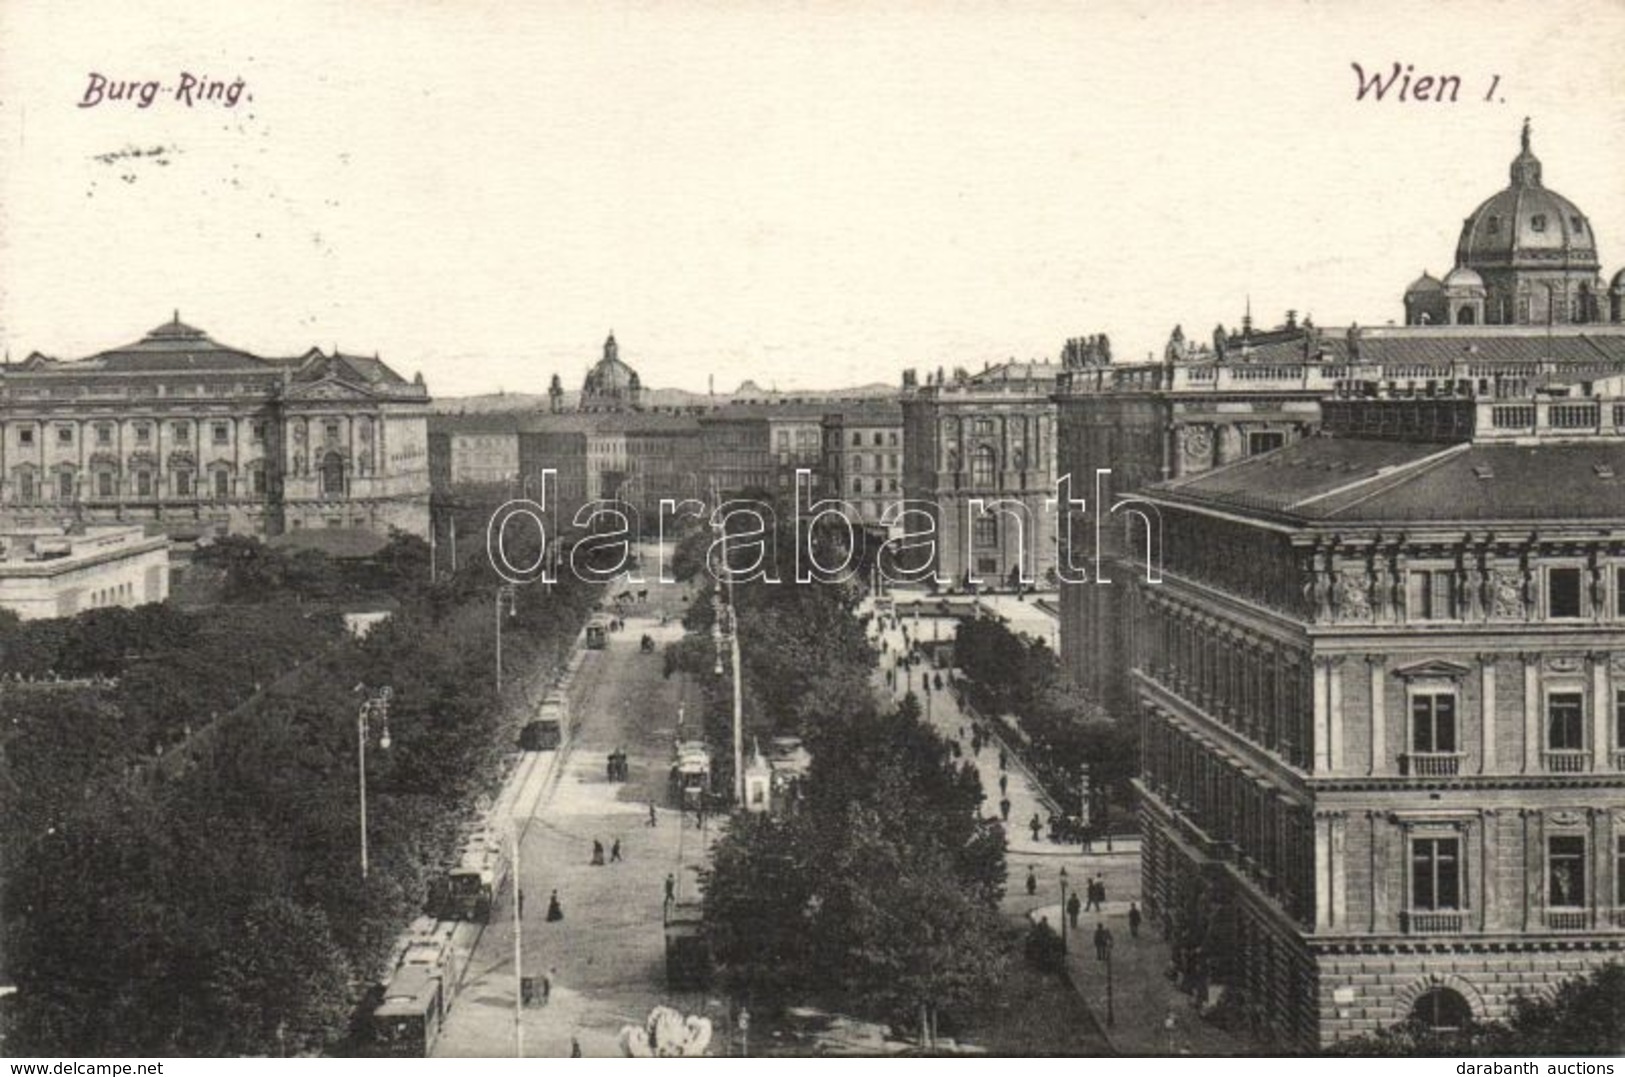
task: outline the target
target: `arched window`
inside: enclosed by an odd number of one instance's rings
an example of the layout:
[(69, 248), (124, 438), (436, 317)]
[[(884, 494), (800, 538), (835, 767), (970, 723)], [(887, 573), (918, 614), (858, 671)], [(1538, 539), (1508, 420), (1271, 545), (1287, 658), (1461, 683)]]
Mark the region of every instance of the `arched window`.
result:
[(992, 485), (994, 481), (996, 458), (994, 450), (990, 447), (985, 445), (977, 448), (972, 455), (972, 483), (976, 485)]
[(323, 458), (320, 470), (322, 494), (329, 497), (339, 497), (344, 495), (345, 479), (345, 467), (343, 457), (338, 452), (329, 452)]
[(1444, 987), (1435, 987), (1422, 994), (1413, 1005), (1410, 1016), (1411, 1021), (1427, 1029), (1439, 1032), (1458, 1031), (1471, 1023), (1472, 1017), (1471, 1007), (1463, 996), (1455, 990)]

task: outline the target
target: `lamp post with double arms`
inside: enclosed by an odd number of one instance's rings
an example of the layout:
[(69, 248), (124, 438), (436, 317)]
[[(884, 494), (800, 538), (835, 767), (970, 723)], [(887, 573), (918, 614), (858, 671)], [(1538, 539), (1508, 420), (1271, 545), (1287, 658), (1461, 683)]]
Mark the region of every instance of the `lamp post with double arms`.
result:
[[(377, 720), (380, 725), (379, 747), (387, 751), (391, 744), (388, 728), (388, 708), (393, 688), (385, 686), (365, 697), (358, 708), (357, 723), (360, 857), (361, 878), (367, 879), (369, 871), (367, 810), (366, 751), (372, 721)], [(365, 691), (364, 685), (357, 685), (357, 691)]]

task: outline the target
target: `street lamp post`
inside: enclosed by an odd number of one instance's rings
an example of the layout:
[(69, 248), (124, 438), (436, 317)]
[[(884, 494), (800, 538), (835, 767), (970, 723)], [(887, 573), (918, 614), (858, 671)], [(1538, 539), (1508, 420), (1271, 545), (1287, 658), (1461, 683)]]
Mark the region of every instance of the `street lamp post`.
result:
[[(391, 746), (387, 723), (389, 702), (392, 692), (390, 686), (385, 686), (363, 700), (358, 710), (357, 720), (360, 859), (361, 876), (364, 880), (368, 877), (369, 869), (366, 791), (366, 749), (369, 736), (370, 723), (375, 717), (381, 725), (380, 748), (386, 750)], [(364, 686), (358, 685), (357, 690), (362, 691)]]
[(515, 1057), (524, 1057), (523, 996), (523, 982), (522, 924), (520, 904), (523, 897), (520, 882), (520, 821), (516, 818), (511, 821), (512, 857), (511, 876), (513, 919), (513, 952), (515, 975), (514, 1041), (515, 1047)]
[(1068, 919), (1067, 896), (1068, 874), (1064, 864), (1059, 871), (1061, 906), (1060, 910), (1061, 930), (1061, 938), (1063, 954), (1068, 952)]
[(1105, 950), (1106, 979), (1107, 993), (1107, 1024), (1109, 1028), (1115, 1026), (1112, 956), (1112, 948), (1109, 944)]
[(495, 599), (495, 625), (496, 631), (495, 654), (495, 685), (497, 692), (501, 693), (503, 668), (502, 657), (502, 637), (503, 603), (507, 602), (507, 613), (510, 618), (516, 616), (516, 590), (512, 584), (504, 583), (498, 587)]

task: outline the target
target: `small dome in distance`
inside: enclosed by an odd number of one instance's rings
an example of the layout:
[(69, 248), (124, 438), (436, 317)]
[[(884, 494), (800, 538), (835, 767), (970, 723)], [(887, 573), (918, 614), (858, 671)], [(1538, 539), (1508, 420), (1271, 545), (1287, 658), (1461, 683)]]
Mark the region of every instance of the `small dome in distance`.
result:
[(1481, 289), (1485, 287), (1483, 279), (1477, 272), (1470, 268), (1462, 266), (1451, 271), (1443, 280), (1443, 286), (1448, 289)]
[(1442, 288), (1441, 282), (1425, 270), (1421, 276), (1406, 289), (1406, 296), (1437, 292)]

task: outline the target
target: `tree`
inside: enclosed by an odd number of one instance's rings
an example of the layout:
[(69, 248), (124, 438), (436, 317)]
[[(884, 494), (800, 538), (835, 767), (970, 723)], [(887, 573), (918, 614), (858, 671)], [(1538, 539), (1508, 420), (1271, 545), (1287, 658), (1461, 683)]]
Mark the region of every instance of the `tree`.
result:
[(284, 897), (272, 896), (256, 901), (245, 913), (237, 940), (223, 954), (211, 982), (226, 1038), (225, 1050), (234, 1054), (287, 1056), (312, 1053), (341, 1038), (353, 1006), (350, 989), (351, 969), (346, 958), (333, 941), (325, 914), (318, 908), (302, 907)]

